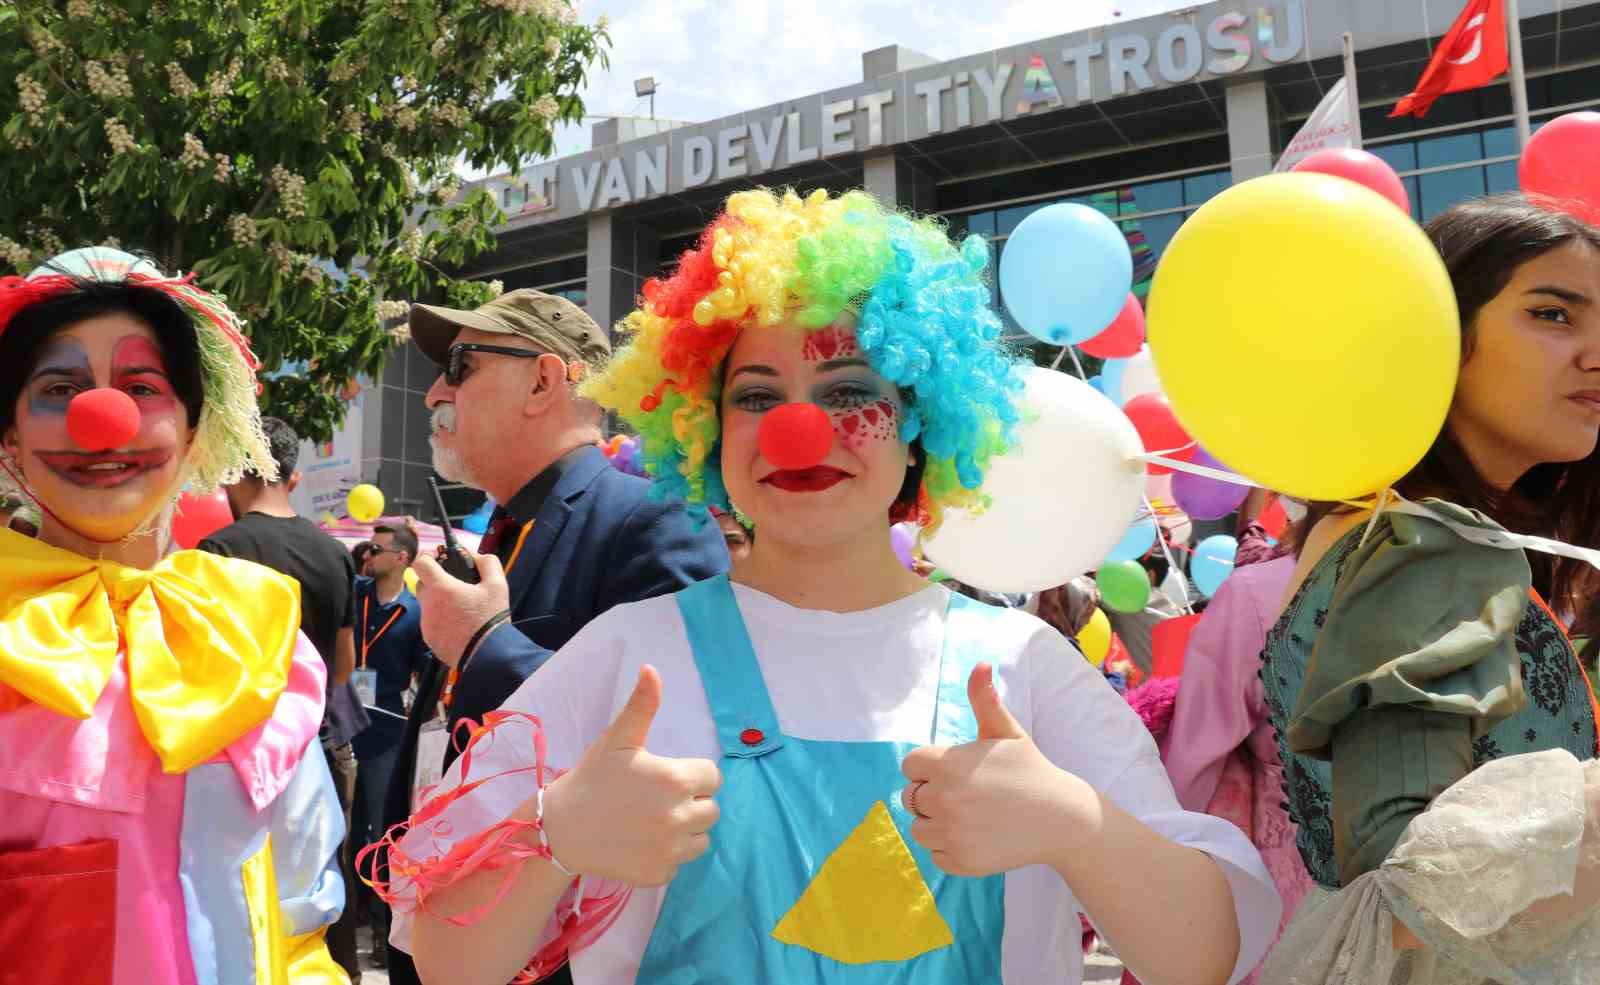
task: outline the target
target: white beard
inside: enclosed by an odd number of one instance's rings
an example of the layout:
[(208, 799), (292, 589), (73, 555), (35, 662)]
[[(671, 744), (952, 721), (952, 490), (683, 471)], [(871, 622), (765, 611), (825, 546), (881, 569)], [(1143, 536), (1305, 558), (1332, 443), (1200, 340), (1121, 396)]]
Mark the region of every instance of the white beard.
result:
[[(430, 444), (433, 468), (445, 481), (462, 483), (476, 489), (482, 488), (459, 451), (445, 447), (433, 439), (430, 432)], [(433, 431), (441, 430), (454, 434), (456, 429), (454, 405), (446, 403), (434, 409), (431, 420)]]

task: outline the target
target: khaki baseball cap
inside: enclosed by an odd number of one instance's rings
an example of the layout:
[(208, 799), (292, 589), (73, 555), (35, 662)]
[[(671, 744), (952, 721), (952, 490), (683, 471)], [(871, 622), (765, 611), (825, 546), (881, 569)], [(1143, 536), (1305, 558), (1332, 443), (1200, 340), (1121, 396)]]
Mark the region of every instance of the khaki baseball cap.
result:
[(413, 340), (428, 358), (442, 369), (448, 363), (449, 349), (462, 328), (469, 328), (488, 333), (518, 335), (571, 363), (579, 363), (599, 369), (610, 355), (609, 338), (592, 318), (568, 299), (532, 289), (520, 289), (506, 293), (471, 311), (419, 304), (412, 305), (409, 323)]

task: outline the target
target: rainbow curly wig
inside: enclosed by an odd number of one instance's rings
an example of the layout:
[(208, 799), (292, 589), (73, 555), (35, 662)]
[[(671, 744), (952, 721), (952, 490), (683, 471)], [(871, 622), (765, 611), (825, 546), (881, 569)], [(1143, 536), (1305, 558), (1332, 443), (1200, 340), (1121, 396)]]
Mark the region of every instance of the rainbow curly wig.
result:
[[(202, 409), (182, 474), (182, 484), (193, 492), (204, 493), (253, 473), (275, 480), (278, 469), (263, 431), (257, 401), (257, 362), (242, 331), (242, 324), (221, 298), (197, 287), (190, 277), (167, 277), (146, 260), (106, 247), (88, 247), (54, 257), (25, 277), (0, 277), (0, 334), (20, 310), (44, 300), (78, 290), (86, 281), (121, 282), (153, 288), (169, 296), (188, 317), (194, 329), (203, 389)], [(25, 492), (9, 469), (0, 471), (0, 491)]]
[(985, 275), (991, 252), (980, 236), (953, 243), (940, 222), (891, 211), (861, 190), (834, 196), (820, 189), (803, 198), (792, 191), (755, 190), (733, 194), (694, 247), (681, 256), (673, 276), (646, 282), (640, 307), (625, 319), (633, 340), (616, 355), (606, 373), (586, 384), (585, 394), (620, 414), (641, 438), (639, 457), (660, 496), (680, 498), (703, 516), (707, 507), (730, 508), (720, 472), (718, 411), (724, 361), (741, 330), (791, 325), (813, 330), (829, 326), (846, 313), (857, 315), (857, 343), (871, 367), (907, 397), (900, 438), (920, 443), (925, 464), (916, 506), (906, 516), (936, 530), (947, 508), (981, 509), (980, 489), (992, 458), (1015, 444), (1021, 386), (1017, 360), (1001, 345), (1002, 323), (993, 308)]

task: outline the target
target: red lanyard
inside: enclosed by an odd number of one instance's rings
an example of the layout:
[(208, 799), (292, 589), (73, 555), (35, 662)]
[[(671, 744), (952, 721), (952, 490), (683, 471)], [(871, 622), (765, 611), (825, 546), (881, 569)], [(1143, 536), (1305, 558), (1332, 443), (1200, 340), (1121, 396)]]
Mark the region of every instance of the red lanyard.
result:
[[(366, 639), (365, 635), (368, 631), (371, 594), (363, 599), (363, 616), (362, 620), (363, 642), (360, 653), (360, 660), (359, 667), (365, 669), (367, 662), (367, 655), (371, 645), (379, 640), (384, 634), (404, 612), (403, 606), (399, 608), (379, 630), (370, 639)], [(377, 592), (375, 585), (373, 591)]]
[[(522, 528), (509, 558), (505, 566), (505, 570), (508, 574), (513, 569), (528, 535), (534, 526), (534, 521), (529, 521)], [(448, 674), (440, 699), (444, 708), (448, 709), (453, 699), (454, 688), (459, 678), (459, 669), (451, 668)]]

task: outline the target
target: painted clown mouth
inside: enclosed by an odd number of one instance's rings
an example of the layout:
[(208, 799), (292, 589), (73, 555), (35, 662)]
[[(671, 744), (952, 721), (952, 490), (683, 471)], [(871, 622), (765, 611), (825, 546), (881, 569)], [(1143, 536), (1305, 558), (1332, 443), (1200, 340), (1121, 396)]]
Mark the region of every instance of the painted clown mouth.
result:
[(770, 485), (783, 491), (805, 493), (820, 492), (846, 480), (853, 478), (851, 474), (839, 469), (825, 466), (818, 466), (801, 470), (779, 470), (760, 480), (762, 484)]
[(62, 480), (84, 488), (103, 489), (121, 486), (147, 473), (161, 468), (169, 462), (173, 455), (172, 449), (153, 449), (144, 451), (87, 453), (66, 451), (60, 452), (39, 452), (36, 456)]

